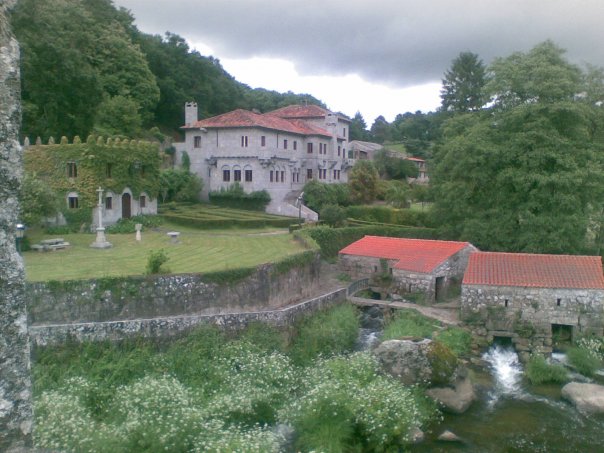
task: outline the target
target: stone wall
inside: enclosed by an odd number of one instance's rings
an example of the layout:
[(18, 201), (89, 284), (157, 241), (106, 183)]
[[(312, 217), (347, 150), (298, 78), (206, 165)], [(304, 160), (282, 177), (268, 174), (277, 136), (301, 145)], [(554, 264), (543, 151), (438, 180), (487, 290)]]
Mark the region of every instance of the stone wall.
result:
[(27, 284), (29, 325), (112, 321), (185, 315), (203, 315), (275, 309), (315, 294), (319, 284), (320, 260), (318, 254), (310, 263), (279, 273), (273, 265), (262, 265), (250, 276), (236, 283), (215, 284), (201, 274), (145, 276), (61, 282)]
[(31, 405), (31, 382), (29, 372), (29, 357), (23, 263), (15, 248), (15, 227), (18, 222), (17, 213), (19, 212), (18, 197), (22, 174), (22, 156), (18, 138), (20, 123), (20, 96), (19, 49), (16, 40), (11, 36), (8, 22), (5, 15), (6, 9), (14, 2), (10, 0), (0, 3), (0, 452), (20, 451), (31, 445), (32, 410)]
[(485, 344), (492, 342), (495, 337), (509, 337), (524, 360), (533, 352), (548, 354), (552, 352), (552, 324), (573, 326), (573, 334), (593, 334), (601, 336), (604, 334), (604, 290), (575, 289), (532, 288), (478, 285), (462, 285), (461, 319), (470, 326), (477, 338)]
[(275, 326), (283, 326), (291, 324), (300, 316), (344, 302), (346, 298), (346, 289), (342, 288), (330, 293), (281, 309), (264, 311), (207, 315), (200, 314), (180, 316), (105, 322), (60, 324), (29, 327), (32, 344), (38, 346), (42, 346), (62, 343), (66, 341), (86, 341), (119, 340), (134, 336), (151, 337), (171, 336), (203, 324), (214, 324), (226, 329), (240, 329), (253, 322), (269, 323)]

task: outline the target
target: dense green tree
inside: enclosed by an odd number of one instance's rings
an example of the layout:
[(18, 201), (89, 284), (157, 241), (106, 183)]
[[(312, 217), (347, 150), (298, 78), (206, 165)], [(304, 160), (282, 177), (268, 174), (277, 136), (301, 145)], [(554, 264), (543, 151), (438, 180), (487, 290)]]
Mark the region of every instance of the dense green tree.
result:
[(532, 48), (528, 53), (517, 52), (507, 57), (495, 59), (489, 69), (491, 76), (490, 80), (485, 87), (486, 92), (492, 99), (496, 107), (503, 108), (511, 108), (522, 104), (541, 103), (548, 103), (574, 100), (577, 95), (584, 91), (582, 73), (579, 67), (568, 62), (564, 57), (565, 51), (550, 41), (546, 41)]
[(383, 149), (375, 153), (373, 161), (376, 169), (382, 178), (389, 179), (403, 180), (409, 177), (415, 178), (418, 174), (417, 166), (410, 161), (404, 159), (402, 155), (397, 156), (385, 149)]
[[(602, 160), (604, 148), (604, 122), (602, 118), (602, 107), (597, 104), (600, 77), (592, 69), (585, 73), (564, 59), (562, 50), (547, 40), (527, 53), (514, 53), (510, 57), (496, 59), (489, 69), (491, 79), (486, 88), (492, 96), (492, 106), (482, 112), (457, 116), (446, 124), (443, 142), (436, 155), (436, 167), (430, 178), (435, 190), (434, 212), (438, 222), (451, 237), (467, 239), (484, 249), (557, 253), (583, 253), (597, 243), (601, 224), (602, 200), (604, 189)], [(590, 90), (585, 86), (590, 79)]]
[(388, 203), (397, 208), (402, 208), (407, 207), (410, 199), (410, 188), (407, 183), (402, 181), (395, 180), (389, 182), (389, 185), (385, 195), (385, 199)]
[(305, 204), (310, 208), (318, 212), (326, 205), (335, 205), (346, 206), (350, 204), (350, 194), (348, 184), (332, 184), (322, 183), (315, 180), (310, 180), (303, 188)]
[(378, 188), (379, 175), (375, 167), (371, 161), (367, 160), (358, 160), (350, 171), (348, 183), (352, 200), (357, 203), (364, 204), (372, 202), (376, 199)]
[(441, 107), (443, 111), (463, 112), (467, 112), (479, 110), (485, 103), (485, 98), (483, 90), (486, 80), (486, 67), (478, 55), (470, 52), (462, 52), (453, 60), (451, 68), (445, 72), (445, 76), (442, 81), (441, 98)]
[(367, 125), (361, 113), (358, 110), (353, 118), (352, 118), (349, 129), (349, 140), (352, 141), (352, 140), (369, 141), (370, 139), (370, 134), (367, 129)]
[(34, 175), (29, 174), (25, 174), (22, 183), (20, 197), (20, 203), (21, 209), (20, 218), (23, 223), (29, 227), (38, 226), (46, 218), (55, 216), (59, 211), (59, 200), (55, 192), (45, 183)]
[(390, 125), (382, 115), (379, 115), (374, 121), (370, 129), (372, 140), (378, 143), (383, 143), (391, 139), (391, 129)]
[(131, 98), (120, 95), (106, 98), (97, 108), (94, 131), (97, 135), (106, 137), (110, 136), (121, 135), (128, 137), (135, 137), (141, 135), (142, 119), (139, 113), (139, 105)]

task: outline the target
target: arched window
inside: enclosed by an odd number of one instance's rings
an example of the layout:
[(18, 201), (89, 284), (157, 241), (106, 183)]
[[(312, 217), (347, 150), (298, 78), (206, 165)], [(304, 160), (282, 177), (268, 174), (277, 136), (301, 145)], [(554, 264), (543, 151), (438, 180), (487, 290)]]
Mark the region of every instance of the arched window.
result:
[(226, 165), (222, 167), (223, 182), (230, 182), (231, 180), (231, 174), (230, 167)]

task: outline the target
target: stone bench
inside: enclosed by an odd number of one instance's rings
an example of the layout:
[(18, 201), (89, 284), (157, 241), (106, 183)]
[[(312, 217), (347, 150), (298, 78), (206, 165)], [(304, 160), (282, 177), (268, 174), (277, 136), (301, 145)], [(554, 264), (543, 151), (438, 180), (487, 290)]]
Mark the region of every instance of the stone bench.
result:
[(178, 243), (178, 238), (180, 234), (180, 232), (175, 231), (171, 231), (166, 234), (170, 237), (172, 243)]
[(57, 239), (41, 240), (39, 244), (35, 244), (31, 246), (31, 250), (34, 250), (39, 252), (43, 252), (61, 250), (66, 248), (70, 246), (70, 242), (66, 242), (61, 238)]

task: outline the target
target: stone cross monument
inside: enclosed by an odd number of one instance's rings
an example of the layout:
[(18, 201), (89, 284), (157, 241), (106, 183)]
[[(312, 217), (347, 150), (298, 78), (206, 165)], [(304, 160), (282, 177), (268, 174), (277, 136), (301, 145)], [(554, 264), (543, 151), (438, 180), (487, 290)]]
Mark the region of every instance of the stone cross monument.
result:
[(22, 157), (21, 148), (18, 141), (21, 115), (20, 102), (19, 48), (17, 43), (10, 33), (9, 26), (5, 13), (7, 7), (11, 6), (14, 1), (0, 2), (0, 452), (17, 452), (26, 451), (31, 445), (32, 418), (31, 385), (25, 291), (25, 283), (23, 262), (16, 249), (16, 236), (17, 214), (19, 210), (18, 194), (22, 176)]
[(112, 247), (112, 244), (107, 241), (105, 235), (105, 230), (102, 219), (103, 201), (102, 194), (103, 196), (103, 190), (100, 186), (97, 190), (98, 196), (98, 206), (97, 204), (98, 212), (98, 226), (96, 229), (96, 240), (89, 247), (95, 248), (99, 248), (103, 249)]

